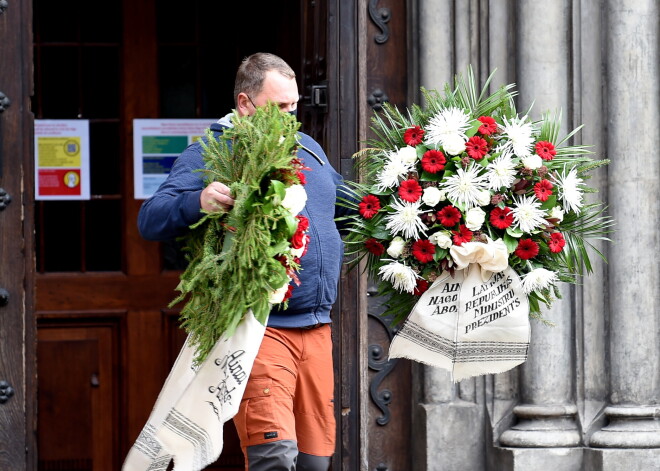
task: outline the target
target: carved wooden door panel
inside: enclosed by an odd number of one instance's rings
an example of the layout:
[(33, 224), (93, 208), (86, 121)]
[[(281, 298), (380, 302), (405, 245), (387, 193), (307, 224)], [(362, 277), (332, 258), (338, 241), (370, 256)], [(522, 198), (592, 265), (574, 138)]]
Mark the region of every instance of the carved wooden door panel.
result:
[[(404, 359), (387, 360), (389, 345), (394, 333), (389, 320), (380, 316), (383, 311), (382, 300), (375, 297), (376, 287), (370, 282), (368, 308), (368, 341), (369, 395), (371, 402), (368, 415), (369, 451), (368, 455), (369, 471), (406, 471), (412, 469), (412, 457), (411, 424), (413, 413), (412, 363)], [(380, 110), (383, 102), (389, 102), (401, 109), (409, 105), (410, 91), (415, 82), (413, 59), (414, 48), (410, 44), (408, 24), (411, 20), (412, 3), (393, 0), (369, 0), (367, 7), (369, 17), (366, 42), (367, 58), (366, 100), (370, 108), (369, 117)]]

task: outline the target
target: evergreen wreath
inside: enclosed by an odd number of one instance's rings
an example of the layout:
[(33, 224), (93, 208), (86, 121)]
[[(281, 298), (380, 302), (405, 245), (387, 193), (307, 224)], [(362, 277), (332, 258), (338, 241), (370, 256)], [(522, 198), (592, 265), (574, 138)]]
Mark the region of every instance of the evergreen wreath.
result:
[[(280, 111), (275, 104), (256, 109), (255, 115), (242, 117), (235, 113), (232, 118), (233, 125), (216, 138), (211, 130), (207, 128), (205, 138), (200, 140), (205, 166), (203, 171), (205, 184), (217, 181), (228, 186), (235, 201), (234, 208), (227, 212), (207, 212), (182, 239), (188, 264), (176, 289), (181, 293), (170, 303), (170, 307), (185, 300), (180, 316), (183, 328), (191, 335), (190, 343), (196, 348), (195, 364), (202, 363), (222, 335), (231, 336), (249, 309), (258, 321), (265, 325), (272, 306), (279, 303), (285, 308), (292, 289), (291, 280), (299, 284), (296, 272), (300, 268), (299, 259), (304, 253), (309, 236), (302, 233), (308, 228), (305, 216), (295, 214), (285, 200), (290, 190), (299, 200), (304, 182), (303, 170), (308, 170), (296, 157), (298, 123), (294, 117)], [(292, 243), (292, 239), (305, 241), (305, 247)]]

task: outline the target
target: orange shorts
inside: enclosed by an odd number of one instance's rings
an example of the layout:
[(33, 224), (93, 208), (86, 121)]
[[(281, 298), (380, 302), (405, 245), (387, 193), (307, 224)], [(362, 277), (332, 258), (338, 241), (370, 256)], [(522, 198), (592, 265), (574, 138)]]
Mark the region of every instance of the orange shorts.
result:
[(299, 452), (317, 456), (332, 456), (335, 450), (334, 379), (332, 356), (331, 328), (328, 324), (315, 329), (285, 329), (267, 328), (259, 351), (254, 363), (239, 410), (234, 419), (244, 454), (246, 447), (281, 440), (296, 440)]

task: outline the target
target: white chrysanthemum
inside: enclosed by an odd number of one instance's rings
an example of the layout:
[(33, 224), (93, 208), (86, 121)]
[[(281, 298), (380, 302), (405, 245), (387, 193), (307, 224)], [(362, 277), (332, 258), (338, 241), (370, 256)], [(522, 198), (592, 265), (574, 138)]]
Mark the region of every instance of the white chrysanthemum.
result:
[(418, 239), (420, 233), (425, 235), (426, 227), (419, 216), (420, 214), (419, 208), (421, 204), (421, 199), (414, 203), (396, 200), (391, 206), (396, 212), (386, 216), (387, 223), (386, 228), (391, 230), (394, 235), (401, 233), (407, 239)]
[(478, 205), (483, 191), (486, 189), (487, 183), (484, 175), (479, 175), (480, 170), (484, 168), (479, 165), (472, 165), (466, 170), (459, 168), (456, 174), (448, 177), (441, 185), (441, 189), (445, 190), (448, 198), (452, 203), (467, 209)]
[(376, 185), (379, 190), (383, 191), (394, 186), (398, 185), (400, 181), (404, 178), (413, 167), (413, 164), (404, 162), (398, 154), (399, 153), (389, 153), (388, 160), (376, 177), (377, 182)]
[(564, 173), (552, 179), (557, 183), (559, 198), (563, 200), (565, 209), (576, 211), (578, 213), (583, 204), (583, 190), (578, 186), (582, 184), (583, 180), (577, 176), (577, 170), (573, 167), (567, 174), (564, 170)]
[(520, 285), (523, 291), (527, 294), (547, 288), (556, 283), (558, 280), (556, 273), (543, 268), (537, 268), (525, 275), (522, 279)]
[(411, 268), (399, 262), (392, 262), (380, 268), (379, 273), (384, 281), (388, 281), (392, 284), (394, 288), (400, 291), (406, 291), (410, 293), (414, 292), (417, 282), (416, 283), (417, 276)]
[(514, 218), (514, 227), (518, 227), (522, 232), (529, 233), (541, 225), (546, 223), (545, 216), (545, 211), (539, 207), (541, 207), (541, 203), (532, 196), (521, 196), (519, 200), (514, 198), (514, 205), (511, 211)]
[(487, 176), (489, 189), (497, 190), (503, 187), (509, 188), (514, 183), (516, 174), (515, 165), (510, 155), (504, 154), (498, 157), (489, 164)]
[(527, 116), (520, 118), (512, 117), (510, 121), (503, 117), (504, 125), (500, 125), (501, 132), (505, 140), (503, 147), (517, 156), (522, 158), (532, 154), (533, 144), (534, 140), (532, 135), (533, 131), (532, 123), (525, 123)]
[(301, 212), (305, 205), (307, 200), (307, 194), (304, 187), (298, 184), (297, 185), (293, 185), (285, 189), (285, 197), (282, 201), (281, 204), (287, 209), (295, 216)]
[(438, 145), (444, 146), (445, 143), (453, 139), (460, 138), (465, 142), (468, 139), (465, 133), (470, 126), (470, 119), (469, 115), (459, 108), (454, 107), (450, 107), (439, 112), (430, 119), (426, 129), (426, 136), (425, 143), (438, 147)]

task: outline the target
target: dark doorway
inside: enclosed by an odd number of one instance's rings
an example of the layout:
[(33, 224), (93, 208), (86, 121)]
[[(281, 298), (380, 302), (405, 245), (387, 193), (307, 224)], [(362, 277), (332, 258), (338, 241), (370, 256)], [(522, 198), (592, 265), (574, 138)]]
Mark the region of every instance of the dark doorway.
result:
[[(103, 3), (101, 15), (93, 2), (78, 0), (63, 3), (35, 0), (33, 4), (35, 88), (32, 106), (36, 119), (89, 119), (90, 129), (91, 200), (85, 201), (38, 201), (35, 208), (36, 244), (36, 309), (38, 332), (38, 470), (116, 471), (146, 420), (185, 336), (178, 327), (177, 312), (166, 308), (174, 294), (180, 269), (174, 246), (143, 241), (134, 225), (141, 201), (133, 199), (132, 120), (138, 118), (209, 118), (209, 124), (233, 108), (233, 76), (243, 57), (258, 51), (274, 52), (284, 58), (296, 71), (302, 95), (325, 80), (325, 26), (312, 22), (327, 21), (326, 2), (279, 1), (220, 2), (209, 0), (196, 0), (183, 3), (170, 0), (117, 0)], [(225, 451), (212, 469), (243, 470), (243, 459), (232, 423), (225, 427)], [(323, 142), (325, 113), (322, 103), (302, 105), (303, 128)]]

